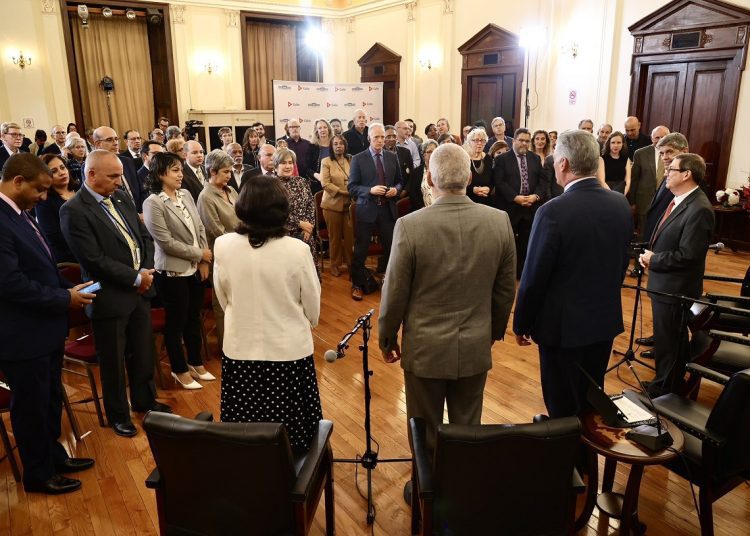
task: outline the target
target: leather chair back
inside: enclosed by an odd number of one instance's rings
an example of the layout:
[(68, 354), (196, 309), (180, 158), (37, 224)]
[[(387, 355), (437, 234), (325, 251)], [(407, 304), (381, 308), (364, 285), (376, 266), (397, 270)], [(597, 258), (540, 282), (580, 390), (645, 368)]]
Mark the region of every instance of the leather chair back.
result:
[(293, 534), (295, 530), (295, 519), (290, 497), (295, 479), (294, 460), (284, 425), (268, 423), (217, 423), (192, 420), (165, 413), (150, 412), (143, 422), (162, 483), (167, 534), (237, 534), (249, 530), (255, 534)]
[[(715, 470), (714, 478), (720, 480), (750, 471), (750, 368), (733, 375), (722, 391), (712, 410), (706, 423), (706, 429), (719, 437), (725, 438), (726, 442), (714, 456)], [(707, 446), (704, 441), (704, 459)]]
[(576, 457), (580, 451), (580, 423), (576, 416), (530, 424), (469, 426), (461, 425), (440, 425), (437, 433), (433, 474), (434, 504), (434, 527), (437, 534), (565, 534), (571, 527), (575, 494), (572, 479)]

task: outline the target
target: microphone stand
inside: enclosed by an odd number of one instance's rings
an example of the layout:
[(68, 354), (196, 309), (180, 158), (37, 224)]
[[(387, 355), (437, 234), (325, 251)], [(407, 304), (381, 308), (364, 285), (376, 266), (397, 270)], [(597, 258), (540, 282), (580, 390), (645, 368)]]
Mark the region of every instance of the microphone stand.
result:
[[(652, 370), (656, 369), (649, 364), (635, 357), (633, 347), (635, 336), (635, 332), (639, 306), (640, 300), (641, 285), (643, 273), (641, 269), (637, 274), (637, 283), (633, 309), (631, 325), (628, 348), (624, 355), (623, 353), (613, 349), (613, 353), (624, 356), (617, 363), (606, 369), (605, 374), (620, 367), (622, 364), (627, 362), (629, 366), (631, 361), (635, 361), (643, 366)], [(627, 285), (623, 285), (623, 287), (627, 287)]]
[(349, 340), (361, 329), (364, 342), (358, 347), (362, 353), (364, 388), (365, 416), (364, 426), (365, 432), (365, 453), (360, 457), (349, 459), (334, 458), (333, 461), (337, 463), (347, 463), (361, 465), (367, 472), (367, 525), (373, 525), (375, 518), (375, 508), (373, 503), (372, 482), (372, 472), (379, 463), (412, 462), (411, 458), (378, 459), (378, 453), (372, 449), (371, 418), (371, 401), (370, 378), (374, 372), (369, 369), (368, 346), (371, 328), (371, 318), (375, 309), (371, 309), (364, 315), (359, 317), (352, 330), (346, 334), (337, 347), (337, 352), (343, 357), (344, 350), (348, 347)]

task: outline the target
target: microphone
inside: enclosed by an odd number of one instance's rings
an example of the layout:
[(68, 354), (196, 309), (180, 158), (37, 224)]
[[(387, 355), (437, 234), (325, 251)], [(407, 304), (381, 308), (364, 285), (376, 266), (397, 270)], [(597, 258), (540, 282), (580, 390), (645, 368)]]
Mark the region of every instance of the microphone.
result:
[(713, 251), (718, 252), (724, 249), (726, 245), (722, 242), (717, 242), (716, 244), (712, 244), (708, 246), (708, 250), (712, 250)]
[(647, 449), (655, 452), (673, 445), (673, 439), (671, 435), (667, 430), (663, 430), (661, 424), (661, 416), (650, 394), (633, 367), (630, 360), (628, 358), (626, 362), (631, 372), (637, 380), (639, 385), (649, 402), (656, 418), (656, 426), (645, 424), (634, 428), (626, 433), (626, 438), (639, 444)]
[(329, 363), (333, 363), (345, 356), (343, 349), (339, 350), (335, 350), (329, 349), (324, 354), (324, 359)]

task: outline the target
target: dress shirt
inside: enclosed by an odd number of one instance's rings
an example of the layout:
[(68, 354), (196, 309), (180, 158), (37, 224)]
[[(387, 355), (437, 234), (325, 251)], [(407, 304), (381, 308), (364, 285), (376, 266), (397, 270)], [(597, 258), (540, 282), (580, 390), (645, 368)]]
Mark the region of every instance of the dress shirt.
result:
[(190, 168), (198, 179), (202, 179), (203, 181), (201, 185), (202, 187), (207, 181), (206, 173), (204, 171), (201, 165), (201, 169), (200, 174), (198, 171), (199, 167), (194, 167), (186, 162), (186, 165)]
[(689, 191), (674, 197), (674, 206), (673, 210), (681, 203), (693, 192), (700, 187), (697, 186), (697, 185)]
[(411, 138), (407, 138), (404, 142), (397, 142), (396, 146), (408, 148), (412, 156), (413, 163), (413, 167), (416, 168), (421, 165), (421, 158), (416, 144)]
[(584, 178), (579, 178), (572, 181), (565, 185), (564, 190), (565, 193), (570, 187), (579, 182), (584, 180), (591, 179), (595, 179), (595, 177), (582, 177)]
[(1, 192), (0, 193), (0, 199), (4, 200), (20, 217), (21, 214), (21, 210), (11, 198)]

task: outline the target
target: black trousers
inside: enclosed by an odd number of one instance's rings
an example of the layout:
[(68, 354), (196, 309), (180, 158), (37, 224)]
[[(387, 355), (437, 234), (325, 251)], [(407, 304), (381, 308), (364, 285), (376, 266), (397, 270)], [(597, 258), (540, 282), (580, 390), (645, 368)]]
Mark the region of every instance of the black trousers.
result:
[(62, 346), (58, 351), (35, 359), (12, 361), (0, 361), (0, 367), (12, 392), (10, 417), (18, 449), (23, 466), (23, 483), (27, 484), (43, 482), (51, 478), (56, 474), (55, 463), (65, 461), (69, 456), (58, 440), (61, 434), (62, 392), (61, 374), (63, 355)]
[(517, 257), (517, 266), (516, 277), (520, 280), (525, 263), (530, 235), (533, 222), (534, 213), (524, 214), (513, 221), (512, 226), (514, 232)]
[(655, 362), (656, 373), (648, 392), (653, 396), (658, 396), (664, 393), (671, 392), (678, 387), (684, 375), (685, 365), (688, 359), (689, 347), (687, 330), (681, 330), (682, 324), (682, 309), (680, 304), (661, 301), (653, 295), (651, 299), (654, 334), (654, 346), (653, 350)]
[(366, 279), (365, 262), (373, 231), (377, 228), (379, 232), (379, 236), (383, 249), (383, 254), (378, 263), (378, 271), (384, 272), (387, 267), (391, 246), (395, 220), (387, 203), (378, 207), (376, 219), (374, 222), (363, 222), (357, 219), (354, 230), (355, 243), (351, 269), (352, 279), (352, 285), (356, 287), (362, 287)]
[(184, 342), (187, 353), (187, 363), (193, 366), (202, 366), (201, 351), (201, 326), (200, 311), (203, 301), (205, 289), (202, 283), (197, 279), (196, 275), (184, 277), (169, 277), (162, 272), (156, 276), (157, 291), (165, 307), (166, 319), (164, 337), (171, 368), (174, 373), (183, 373), (188, 371), (182, 344)]
[(581, 347), (571, 348), (563, 348), (539, 345), (541, 381), (544, 400), (549, 416), (554, 418), (578, 415), (589, 406), (586, 397), (590, 382), (581, 369), (585, 370), (599, 386), (604, 386), (604, 376), (611, 352), (612, 341), (605, 341)]
[(155, 402), (156, 390), (153, 379), (154, 369), (154, 347), (151, 320), (150, 303), (148, 299), (139, 296), (136, 305), (128, 315), (110, 318), (92, 319), (95, 338), (95, 345), (100, 364), (100, 370), (105, 411), (110, 423), (127, 423), (131, 422), (126, 388), (129, 380), (130, 401), (134, 410), (143, 411), (151, 409)]

